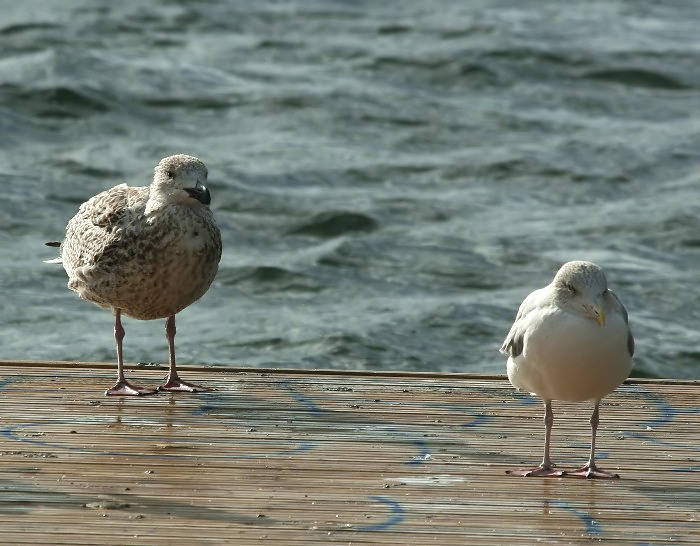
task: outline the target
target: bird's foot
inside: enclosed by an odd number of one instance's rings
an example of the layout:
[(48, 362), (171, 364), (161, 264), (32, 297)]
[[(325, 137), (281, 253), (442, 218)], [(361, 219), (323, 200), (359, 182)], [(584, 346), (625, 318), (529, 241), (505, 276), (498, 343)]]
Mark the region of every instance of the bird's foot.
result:
[(168, 377), (164, 383), (158, 387), (158, 391), (179, 392), (201, 392), (212, 391), (214, 389), (200, 385), (184, 381), (183, 381), (177, 377), (174, 378)]
[(157, 393), (157, 390), (138, 386), (131, 383), (124, 379), (119, 381), (112, 387), (105, 391), (105, 395), (124, 396), (138, 396), (149, 395)]
[(594, 465), (587, 464), (573, 471), (564, 471), (564, 477), (571, 477), (593, 479), (619, 479), (619, 474), (614, 473), (603, 470)]
[(526, 468), (510, 470), (506, 470), (506, 474), (510, 475), (528, 477), (563, 477), (564, 472), (556, 469), (553, 465), (540, 465), (533, 468)]

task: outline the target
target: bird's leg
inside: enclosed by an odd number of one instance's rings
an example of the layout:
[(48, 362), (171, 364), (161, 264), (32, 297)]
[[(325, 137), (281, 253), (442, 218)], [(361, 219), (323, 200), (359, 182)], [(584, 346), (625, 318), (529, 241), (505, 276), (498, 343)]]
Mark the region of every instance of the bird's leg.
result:
[(544, 417), (545, 429), (545, 434), (544, 453), (542, 462), (539, 466), (532, 468), (527, 468), (511, 470), (506, 471), (506, 474), (529, 477), (561, 477), (564, 473), (555, 469), (550, 457), (550, 447), (551, 431), (554, 418), (550, 399), (545, 401), (545, 413)]
[(568, 477), (592, 478), (607, 479), (616, 479), (620, 476), (614, 473), (608, 472), (598, 468), (595, 464), (595, 449), (596, 435), (599, 422), (599, 405), (600, 401), (596, 401), (590, 421), (592, 431), (591, 436), (591, 448), (588, 462), (583, 466), (573, 471), (567, 471), (563, 474)]
[(168, 375), (164, 383), (158, 387), (159, 390), (170, 391), (198, 392), (212, 390), (210, 388), (183, 381), (179, 377), (176, 368), (174, 341), (176, 332), (175, 319), (175, 315), (172, 315), (167, 318), (165, 328), (169, 346), (169, 370)]
[(105, 392), (106, 395), (136, 396), (140, 395), (153, 394), (158, 391), (149, 389), (132, 384), (126, 380), (123, 367), (123, 361), (122, 342), (125, 335), (125, 332), (121, 323), (121, 313), (120, 309), (115, 309), (115, 318), (114, 335), (116, 340), (118, 375), (116, 384)]

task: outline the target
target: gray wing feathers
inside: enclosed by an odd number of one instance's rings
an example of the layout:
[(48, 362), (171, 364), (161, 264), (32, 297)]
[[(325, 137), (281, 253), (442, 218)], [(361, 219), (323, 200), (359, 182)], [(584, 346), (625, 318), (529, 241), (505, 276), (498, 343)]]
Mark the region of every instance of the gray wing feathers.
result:
[(513, 324), (500, 349), (500, 352), (510, 357), (516, 357), (523, 353), (526, 329), (526, 322), (524, 319), (531, 310), (536, 307), (540, 296), (541, 289), (533, 292), (526, 297), (521, 304)]
[(516, 322), (514, 323), (510, 331), (504, 341), (500, 349), (500, 352), (510, 357), (516, 357), (522, 353), (524, 345), (524, 332), (521, 332)]
[[(607, 294), (610, 294), (613, 304), (622, 315), (624, 319), (626, 324), (628, 324), (628, 313), (626, 309), (616, 294), (612, 291), (608, 290)], [(627, 329), (628, 333), (627, 345), (630, 356), (634, 356), (635, 344), (633, 335), (628, 325)]]

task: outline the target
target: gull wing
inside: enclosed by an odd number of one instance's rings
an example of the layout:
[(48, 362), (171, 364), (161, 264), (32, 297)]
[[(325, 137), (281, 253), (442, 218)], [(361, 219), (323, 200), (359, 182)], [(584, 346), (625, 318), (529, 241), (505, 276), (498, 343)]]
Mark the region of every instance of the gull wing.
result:
[(547, 288), (543, 288), (535, 291), (528, 295), (523, 301), (520, 306), (514, 322), (501, 347), (500, 352), (510, 357), (517, 357), (522, 353), (524, 346), (525, 336), (528, 324), (527, 316), (541, 303), (543, 291)]
[(606, 294), (609, 294), (612, 307), (622, 314), (623, 317), (627, 326), (628, 337), (627, 342), (628, 349), (630, 356), (633, 356), (635, 348), (635, 343), (633, 335), (629, 326), (628, 313), (626, 309), (622, 303), (619, 298), (613, 291), (608, 289)]

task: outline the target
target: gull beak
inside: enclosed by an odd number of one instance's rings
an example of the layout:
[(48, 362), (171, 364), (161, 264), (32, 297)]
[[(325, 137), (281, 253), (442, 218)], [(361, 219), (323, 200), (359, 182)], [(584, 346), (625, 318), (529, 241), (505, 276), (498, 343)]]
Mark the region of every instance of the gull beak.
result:
[(184, 192), (185, 191), (193, 198), (199, 201), (205, 205), (209, 205), (211, 201), (211, 195), (209, 191), (202, 183), (198, 181), (194, 188), (184, 188)]
[(598, 323), (600, 327), (604, 327), (606, 319), (603, 309), (602, 301), (596, 299), (592, 307), (592, 310), (595, 317), (596, 322)]

